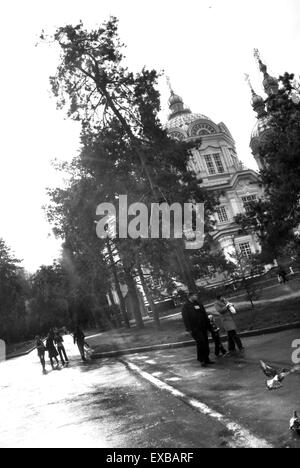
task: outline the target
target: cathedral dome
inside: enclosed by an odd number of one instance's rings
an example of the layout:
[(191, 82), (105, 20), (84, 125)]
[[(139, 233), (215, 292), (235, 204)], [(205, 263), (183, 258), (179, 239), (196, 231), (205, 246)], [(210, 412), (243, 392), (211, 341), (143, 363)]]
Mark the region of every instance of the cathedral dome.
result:
[(251, 133), (250, 146), (252, 150), (253, 154), (259, 153), (261, 143), (263, 143), (265, 137), (271, 130), (271, 128), (269, 122), (270, 118), (268, 115), (264, 115), (258, 119)]
[(170, 112), (168, 120), (164, 126), (170, 136), (180, 140), (192, 137), (202, 137), (214, 134), (223, 133), (227, 135), (232, 139), (232, 137), (228, 129), (224, 123), (216, 124), (206, 115), (198, 113), (194, 113), (188, 108), (184, 106), (183, 99), (178, 95), (174, 93), (172, 89), (170, 89), (171, 93), (169, 100), (168, 100)]
[(252, 97), (252, 106), (254, 107), (261, 104), (265, 105), (264, 104), (264, 99), (260, 96), (255, 93), (254, 93)]
[(269, 118), (268, 116), (264, 116), (260, 118), (259, 118), (256, 123), (252, 131), (251, 135), (251, 139), (255, 138), (259, 138), (263, 132), (264, 133), (269, 127)]
[(177, 128), (182, 128), (183, 130), (187, 130), (187, 129), (191, 124), (200, 120), (204, 120), (212, 122), (210, 118), (202, 114), (198, 114), (190, 112), (186, 112), (178, 114), (173, 117), (172, 116), (166, 124), (166, 128), (169, 130)]
[(172, 93), (170, 97), (168, 102), (170, 107), (175, 104), (181, 104), (179, 103), (183, 104), (183, 100), (180, 96), (173, 93)]

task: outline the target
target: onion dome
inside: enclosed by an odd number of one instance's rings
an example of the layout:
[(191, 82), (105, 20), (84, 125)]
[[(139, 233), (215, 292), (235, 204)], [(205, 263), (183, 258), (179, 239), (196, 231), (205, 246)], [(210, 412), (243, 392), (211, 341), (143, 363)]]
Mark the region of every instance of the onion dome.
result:
[(266, 114), (258, 118), (258, 119), (251, 133), (250, 146), (254, 154), (258, 152), (260, 144), (263, 140), (266, 133), (270, 131), (270, 127), (269, 122), (270, 117)]
[(171, 90), (171, 95), (168, 101), (169, 105), (170, 108), (172, 105), (181, 104), (183, 105), (183, 100), (180, 96), (176, 94), (172, 91)]
[(170, 113), (168, 119), (169, 120), (180, 114), (190, 114), (191, 112), (190, 108), (185, 108), (184, 105), (183, 100), (180, 96), (176, 94), (171, 89), (171, 95), (168, 102), (169, 104)]
[(265, 131), (269, 129), (269, 117), (266, 115), (258, 119), (252, 131), (251, 135), (251, 139), (255, 138), (259, 138)]
[(217, 124), (212, 121), (212, 119), (205, 115), (200, 113), (194, 113), (188, 108), (184, 106), (183, 99), (172, 90), (170, 83), (168, 78), (168, 82), (170, 89), (170, 96), (168, 101), (170, 112), (168, 120), (164, 126), (170, 136), (179, 140), (184, 140), (191, 137), (200, 138), (220, 133), (224, 133), (233, 140), (232, 136), (224, 123)]
[(168, 121), (165, 126), (168, 129), (177, 128), (181, 128), (186, 130), (189, 125), (196, 121), (201, 120), (211, 121), (210, 118), (202, 114), (196, 114), (192, 113), (190, 109), (184, 106), (183, 99), (178, 95), (174, 93), (171, 88), (171, 93), (170, 97), (168, 101), (170, 112), (168, 117)]
[(264, 100), (262, 97), (255, 93), (255, 92), (252, 88), (252, 98), (251, 103), (254, 110), (257, 114), (259, 118), (264, 116), (266, 115), (265, 104)]

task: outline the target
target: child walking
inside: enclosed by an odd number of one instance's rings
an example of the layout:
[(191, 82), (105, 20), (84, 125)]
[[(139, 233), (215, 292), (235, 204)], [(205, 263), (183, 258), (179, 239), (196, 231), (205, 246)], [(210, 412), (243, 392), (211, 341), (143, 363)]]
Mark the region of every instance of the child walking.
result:
[(45, 356), (46, 348), (43, 342), (43, 340), (39, 337), (41, 336), (36, 336), (36, 347), (38, 355), (39, 358), (43, 369), (43, 373), (46, 373)]
[(216, 357), (219, 357), (221, 352), (223, 356), (227, 354), (227, 351), (224, 347), (221, 341), (220, 334), (220, 328), (218, 327), (216, 322), (214, 316), (210, 314), (208, 317), (211, 325), (211, 335), (215, 345), (215, 353)]

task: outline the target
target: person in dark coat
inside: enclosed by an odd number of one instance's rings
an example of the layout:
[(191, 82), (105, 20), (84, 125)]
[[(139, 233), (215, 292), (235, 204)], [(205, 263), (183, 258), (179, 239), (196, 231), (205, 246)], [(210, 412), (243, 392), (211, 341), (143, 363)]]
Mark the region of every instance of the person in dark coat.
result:
[(58, 354), (58, 352), (55, 346), (54, 341), (54, 333), (51, 331), (50, 331), (47, 337), (46, 344), (46, 348), (48, 352), (49, 357), (52, 368), (53, 370), (54, 368), (54, 360), (56, 361), (57, 365), (58, 366), (59, 366), (59, 362), (57, 358)]
[(67, 363), (69, 363), (69, 360), (63, 343), (64, 343), (63, 337), (62, 337), (58, 331), (57, 331), (54, 336), (54, 341), (57, 347), (58, 352), (60, 356), (61, 362), (63, 366)]
[(196, 341), (197, 349), (197, 360), (201, 362), (201, 366), (204, 367), (209, 364), (213, 364), (213, 361), (210, 361), (209, 356), (210, 353), (208, 337), (208, 332), (211, 331), (211, 325), (209, 320), (205, 309), (203, 305), (198, 302), (197, 294), (190, 293), (188, 296), (188, 299), (182, 310), (182, 316), (183, 320), (186, 330), (190, 332), (192, 337)]
[(83, 361), (85, 362), (86, 361), (85, 352), (84, 345), (85, 347), (85, 336), (83, 332), (79, 326), (77, 326), (73, 336), (74, 338), (74, 344), (77, 344), (82, 360)]
[(285, 270), (281, 267), (278, 272), (278, 279), (280, 283), (284, 284), (288, 281), (287, 276), (287, 274)]

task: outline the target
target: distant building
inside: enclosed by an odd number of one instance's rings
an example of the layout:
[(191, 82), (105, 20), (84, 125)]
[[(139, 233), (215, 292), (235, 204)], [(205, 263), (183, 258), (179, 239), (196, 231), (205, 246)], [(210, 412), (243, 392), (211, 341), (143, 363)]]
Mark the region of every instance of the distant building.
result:
[(234, 243), (240, 253), (248, 257), (260, 251), (260, 246), (254, 234), (243, 235), (239, 234), (239, 227), (234, 221), (235, 216), (248, 210), (252, 203), (262, 197), (263, 193), (259, 183), (259, 176), (256, 171), (244, 167), (237, 154), (234, 139), (224, 122), (217, 124), (204, 114), (192, 113), (190, 109), (186, 108), (181, 97), (177, 95), (171, 90), (171, 95), (169, 99), (169, 105), (170, 113), (165, 126), (170, 136), (175, 139), (195, 142), (195, 146), (191, 151), (191, 157), (189, 163), (190, 170), (194, 171), (201, 184), (209, 190), (216, 190), (221, 191), (220, 204), (214, 216), (216, 221), (215, 229), (212, 234), (214, 249), (223, 250), (226, 256), (234, 247)]

